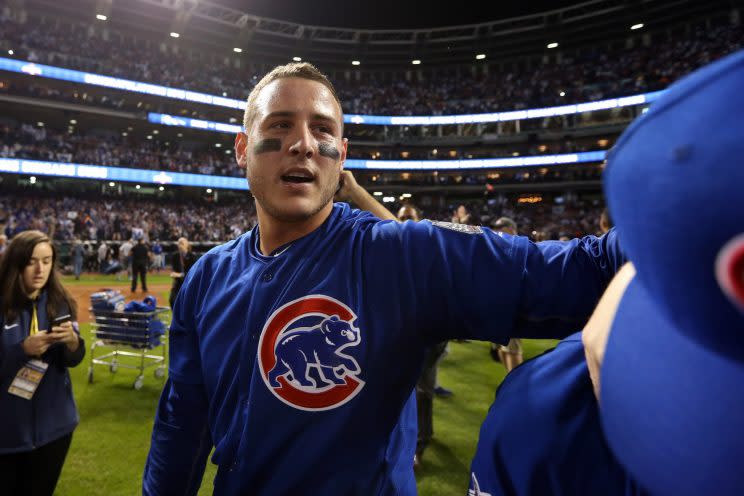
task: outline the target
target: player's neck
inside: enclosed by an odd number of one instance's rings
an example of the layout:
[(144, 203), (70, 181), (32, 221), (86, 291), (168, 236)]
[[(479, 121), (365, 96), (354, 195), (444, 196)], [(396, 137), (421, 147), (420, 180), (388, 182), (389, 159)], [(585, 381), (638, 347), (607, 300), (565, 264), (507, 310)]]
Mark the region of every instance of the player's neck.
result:
[(333, 202), (329, 202), (328, 205), (324, 206), (321, 210), (309, 218), (294, 222), (278, 219), (270, 215), (257, 205), (257, 214), (260, 233), (259, 244), (259, 248), (262, 254), (268, 256), (280, 247), (307, 235), (320, 227), (330, 214), (333, 208)]

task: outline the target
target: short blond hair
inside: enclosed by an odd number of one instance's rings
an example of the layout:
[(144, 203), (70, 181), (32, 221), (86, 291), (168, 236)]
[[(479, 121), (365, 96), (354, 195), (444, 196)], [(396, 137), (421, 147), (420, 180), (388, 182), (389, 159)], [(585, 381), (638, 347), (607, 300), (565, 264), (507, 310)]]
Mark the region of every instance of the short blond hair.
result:
[[(291, 63), (276, 67), (262, 78), (256, 85), (251, 92), (248, 97), (244, 114), (243, 125), (245, 132), (249, 132), (251, 126), (256, 117), (256, 101), (261, 91), (269, 84), (279, 79), (295, 77), (319, 82), (325, 86), (330, 91), (343, 115), (341, 103), (335, 88), (326, 75), (310, 63), (303, 62), (299, 63)], [(343, 130), (343, 119), (341, 125)]]

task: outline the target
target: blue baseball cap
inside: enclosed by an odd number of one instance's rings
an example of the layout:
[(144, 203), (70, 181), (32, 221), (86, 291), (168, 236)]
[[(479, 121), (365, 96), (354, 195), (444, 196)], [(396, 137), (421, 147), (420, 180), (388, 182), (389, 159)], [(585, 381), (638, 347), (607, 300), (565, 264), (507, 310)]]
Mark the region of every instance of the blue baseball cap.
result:
[(744, 51), (739, 51), (690, 75), (674, 85), (648, 111), (625, 131), (609, 158), (604, 177), (606, 198), (624, 249), (637, 271), (619, 303), (607, 344), (601, 372), (600, 413), (609, 446), (631, 475), (653, 494), (678, 496), (707, 494), (744, 495), (744, 327)]

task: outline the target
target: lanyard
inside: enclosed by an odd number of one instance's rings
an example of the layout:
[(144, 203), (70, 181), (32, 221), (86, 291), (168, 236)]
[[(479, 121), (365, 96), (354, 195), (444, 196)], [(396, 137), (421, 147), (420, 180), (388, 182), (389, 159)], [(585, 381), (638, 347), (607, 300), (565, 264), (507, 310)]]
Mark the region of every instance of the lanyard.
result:
[(38, 325), (37, 312), (36, 307), (36, 303), (32, 303), (32, 314), (30, 328), (29, 335), (34, 335), (39, 332)]

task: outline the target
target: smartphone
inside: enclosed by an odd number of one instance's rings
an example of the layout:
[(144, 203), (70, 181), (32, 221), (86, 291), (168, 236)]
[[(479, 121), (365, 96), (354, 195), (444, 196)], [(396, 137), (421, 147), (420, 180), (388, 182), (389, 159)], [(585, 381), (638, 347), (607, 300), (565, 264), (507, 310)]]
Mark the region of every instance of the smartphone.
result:
[(59, 326), (65, 323), (66, 322), (70, 322), (72, 321), (72, 317), (70, 314), (66, 314), (66, 315), (55, 317), (52, 322), (53, 326)]

